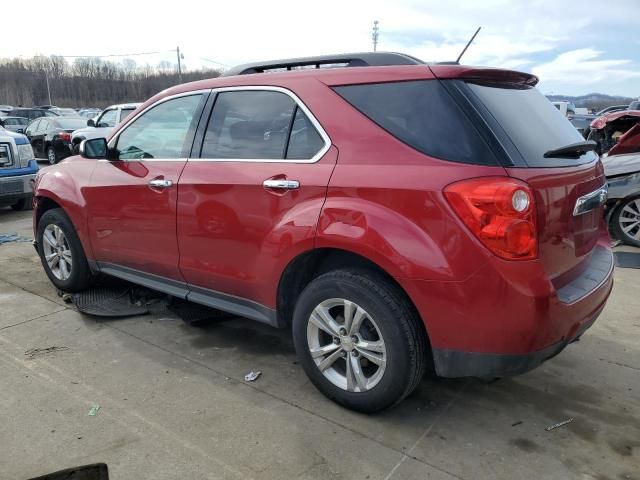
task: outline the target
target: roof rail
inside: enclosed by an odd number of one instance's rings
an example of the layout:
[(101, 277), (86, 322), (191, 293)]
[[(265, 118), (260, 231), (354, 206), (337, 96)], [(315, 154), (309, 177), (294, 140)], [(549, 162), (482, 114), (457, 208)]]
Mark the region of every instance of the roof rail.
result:
[(277, 60), (251, 63), (236, 66), (224, 72), (223, 76), (228, 76), (261, 73), (271, 70), (290, 70), (302, 67), (315, 68), (320, 68), (337, 64), (344, 67), (379, 66), (402, 65), (417, 65), (426, 64), (423, 61), (409, 55), (391, 52), (367, 52), (365, 53), (351, 53)]

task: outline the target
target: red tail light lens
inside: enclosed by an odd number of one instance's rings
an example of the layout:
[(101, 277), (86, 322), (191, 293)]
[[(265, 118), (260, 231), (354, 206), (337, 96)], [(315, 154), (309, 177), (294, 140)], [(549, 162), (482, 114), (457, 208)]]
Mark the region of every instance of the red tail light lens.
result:
[(447, 186), (444, 191), (447, 200), (464, 223), (480, 241), (496, 255), (509, 260), (529, 260), (537, 257), (537, 239), (535, 206), (532, 192), (527, 184), (507, 177), (488, 177), (461, 181)]
[(59, 139), (63, 141), (71, 141), (71, 134), (67, 132), (59, 132), (58, 135)]

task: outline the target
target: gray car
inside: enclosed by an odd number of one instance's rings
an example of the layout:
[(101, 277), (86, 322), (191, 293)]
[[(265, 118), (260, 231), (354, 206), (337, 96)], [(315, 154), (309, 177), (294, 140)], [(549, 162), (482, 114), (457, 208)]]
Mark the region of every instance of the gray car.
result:
[(5, 116), (0, 118), (0, 126), (4, 127), (4, 129), (18, 133), (24, 133), (25, 129), (29, 122), (28, 118), (12, 116)]

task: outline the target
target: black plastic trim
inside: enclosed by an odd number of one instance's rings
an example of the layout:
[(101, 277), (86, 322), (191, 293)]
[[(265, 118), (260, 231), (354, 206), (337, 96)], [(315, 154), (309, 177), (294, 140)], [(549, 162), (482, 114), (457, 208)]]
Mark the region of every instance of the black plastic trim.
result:
[(445, 349), (433, 349), (433, 355), (436, 372), (438, 376), (450, 378), (467, 377), (492, 378), (513, 376), (525, 373), (537, 367), (545, 361), (559, 354), (568, 344), (578, 340), (581, 335), (596, 321), (602, 310), (601, 308), (593, 317), (583, 324), (574, 336), (551, 345), (543, 349), (526, 354), (499, 354), (461, 351)]
[(597, 246), (589, 258), (587, 267), (579, 276), (567, 284), (557, 290), (558, 299), (565, 304), (571, 304), (580, 300), (602, 286), (611, 275), (614, 267), (614, 259), (613, 252), (607, 248)]
[(214, 308), (279, 328), (283, 326), (279, 320), (275, 310), (248, 299), (192, 285), (160, 276), (151, 274), (127, 267), (103, 262), (97, 262), (99, 269), (103, 273), (183, 299)]

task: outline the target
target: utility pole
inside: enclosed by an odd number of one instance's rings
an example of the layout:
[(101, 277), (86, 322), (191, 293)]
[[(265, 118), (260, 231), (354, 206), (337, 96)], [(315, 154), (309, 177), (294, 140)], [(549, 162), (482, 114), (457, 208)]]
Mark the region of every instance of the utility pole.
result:
[(48, 95), (48, 99), (49, 105), (52, 105), (52, 102), (50, 88), (49, 78), (47, 69), (45, 67), (44, 71), (46, 80), (47, 91)]
[(182, 83), (182, 79), (181, 60), (181, 55), (179, 46), (178, 45), (176, 49), (178, 65), (179, 82)]
[(376, 52), (377, 50), (378, 39), (379, 33), (379, 21), (374, 19), (373, 26), (372, 38), (373, 42), (373, 51)]

